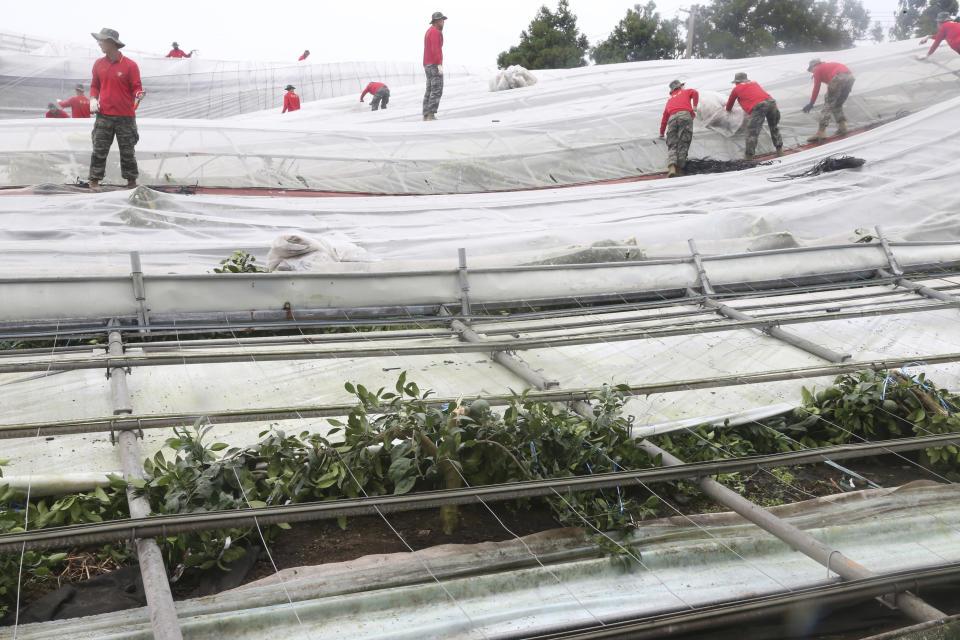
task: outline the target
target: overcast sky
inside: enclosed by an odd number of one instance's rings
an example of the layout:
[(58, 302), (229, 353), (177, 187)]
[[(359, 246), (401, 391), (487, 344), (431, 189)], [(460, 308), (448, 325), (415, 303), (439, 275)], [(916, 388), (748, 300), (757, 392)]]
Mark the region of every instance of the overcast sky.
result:
[[(308, 47), (314, 62), (371, 61), (376, 60), (421, 61), (423, 37), (433, 11), (442, 10), (449, 18), (445, 27), (445, 63), (494, 66), (497, 54), (515, 44), (542, 4), (555, 8), (556, 0), (327, 0), (161, 0), (149, 3), (137, 0), (99, 4), (73, 0), (0, 1), (0, 31), (23, 33), (48, 39), (86, 42), (92, 39), (89, 33), (104, 27), (116, 28), (129, 48), (166, 54), (175, 39), (185, 50), (198, 49), (202, 57), (219, 59), (294, 60)], [(570, 0), (570, 5), (591, 45), (605, 38), (635, 2), (615, 0)], [(897, 0), (862, 0), (874, 18), (890, 27), (896, 10)], [(681, 0), (662, 0), (656, 4), (663, 17), (686, 16), (678, 11), (692, 3)]]

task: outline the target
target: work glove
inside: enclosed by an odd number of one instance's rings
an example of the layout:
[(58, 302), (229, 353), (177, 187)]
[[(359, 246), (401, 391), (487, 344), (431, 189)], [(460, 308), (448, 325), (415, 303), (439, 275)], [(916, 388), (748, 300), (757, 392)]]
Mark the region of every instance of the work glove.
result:
[(442, 65), (438, 65), (438, 74), (442, 76), (443, 74), (443, 67)]
[(925, 44), (929, 39), (929, 37), (924, 37), (919, 41), (919, 45), (921, 46)]
[(916, 59), (920, 61), (925, 60), (928, 56), (928, 54), (922, 54), (917, 56), (916, 55)]
[(93, 97), (89, 99), (91, 113), (99, 113), (99, 103), (98, 98)]
[(812, 110), (814, 106), (814, 102), (810, 102), (802, 108), (803, 113), (808, 113)]
[(145, 97), (146, 93), (146, 92), (141, 90), (141, 91), (136, 92), (135, 97), (137, 100), (141, 100)]

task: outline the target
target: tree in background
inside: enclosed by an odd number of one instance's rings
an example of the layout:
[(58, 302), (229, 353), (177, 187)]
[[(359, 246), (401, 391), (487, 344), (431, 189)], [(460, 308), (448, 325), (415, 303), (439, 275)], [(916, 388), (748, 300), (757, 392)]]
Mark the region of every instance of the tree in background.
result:
[(870, 36), (873, 41), (877, 43), (882, 43), (885, 39), (885, 35), (883, 25), (876, 21), (870, 31)]
[(613, 30), (607, 38), (591, 50), (591, 58), (598, 64), (602, 64), (660, 59), (673, 59), (679, 57), (685, 49), (678, 32), (678, 20), (662, 20), (654, 2), (650, 1), (644, 6), (638, 4), (628, 10), (626, 15)]
[(497, 63), (499, 68), (505, 68), (511, 65), (520, 65), (528, 69), (554, 69), (578, 67), (587, 65), (585, 57), (589, 44), (585, 35), (580, 34), (576, 22), (576, 16), (570, 12), (568, 0), (559, 0), (557, 11), (552, 13), (546, 5), (542, 6), (527, 30), (521, 33), (520, 44), (498, 54)]
[(890, 37), (894, 40), (902, 40), (936, 33), (939, 27), (936, 23), (936, 15), (943, 10), (954, 16), (958, 10), (958, 0), (898, 0), (898, 11), (895, 25), (890, 31)]
[(713, 0), (711, 4), (698, 9), (694, 32), (694, 56), (704, 58), (730, 58), (848, 48), (866, 35), (871, 20), (860, 0)]

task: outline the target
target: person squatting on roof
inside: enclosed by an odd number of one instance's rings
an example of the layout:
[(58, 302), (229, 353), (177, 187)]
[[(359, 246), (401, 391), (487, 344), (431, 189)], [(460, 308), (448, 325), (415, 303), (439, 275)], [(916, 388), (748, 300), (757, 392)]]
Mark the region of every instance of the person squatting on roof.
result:
[(177, 42), (173, 42), (171, 51), (165, 56), (168, 58), (190, 58), (193, 52), (187, 53), (180, 49)]
[(447, 18), (442, 12), (438, 11), (432, 14), (431, 25), (426, 32), (424, 39), (424, 48), (423, 63), (426, 76), (426, 85), (423, 103), (423, 120), (436, 120), (436, 115), (443, 90), (443, 56), (442, 52), (443, 42), (442, 29)]
[(936, 18), (939, 28), (936, 34), (929, 35), (920, 40), (920, 45), (925, 44), (929, 39), (934, 39), (933, 43), (926, 54), (917, 55), (917, 60), (923, 60), (933, 54), (943, 40), (947, 41), (949, 47), (960, 54), (960, 23), (953, 21), (948, 12), (939, 12)]
[(285, 113), (289, 111), (295, 111), (300, 109), (300, 100), (298, 95), (294, 92), (295, 88), (293, 85), (287, 85), (284, 90), (288, 92), (284, 96), (282, 113)]
[(308, 50), (304, 50), (303, 54), (298, 58), (298, 62), (306, 60), (309, 56), (310, 55), (310, 51)]
[(693, 134), (693, 120), (699, 99), (699, 93), (693, 89), (684, 89), (684, 84), (679, 80), (674, 80), (669, 85), (670, 97), (664, 110), (660, 128), (660, 138), (664, 137), (665, 131), (668, 151), (668, 177), (675, 177), (681, 175), (687, 160), (687, 155)]
[(66, 112), (59, 108), (57, 104), (52, 102), (48, 104), (48, 109), (45, 114), (45, 118), (69, 118), (70, 116)]
[(135, 101), (139, 101), (145, 94), (142, 88), (139, 68), (135, 62), (122, 55), (120, 49), (124, 47), (116, 30), (104, 28), (98, 33), (90, 33), (98, 42), (105, 56), (94, 62), (90, 90), (91, 111), (98, 113), (92, 132), (93, 149), (90, 162), (89, 189), (98, 192), (105, 173), (106, 159), (115, 136), (120, 152), (121, 176), (127, 180), (127, 188), (136, 187), (138, 175), (138, 168), (135, 155), (135, 146), (139, 139), (135, 114)]
[(84, 94), (84, 86), (81, 84), (76, 84), (75, 89), (76, 95), (65, 101), (58, 100), (59, 107), (71, 107), (72, 118), (90, 118), (90, 101)]
[(368, 93), (372, 95), (371, 110), (375, 111), (381, 108), (386, 109), (389, 102), (390, 94), (389, 88), (383, 83), (375, 82), (370, 82), (366, 87), (360, 97), (360, 101), (364, 103), (364, 98)]
[(813, 74), (814, 86), (810, 102), (802, 108), (805, 113), (809, 113), (815, 103), (819, 93), (821, 83), (827, 83), (827, 94), (825, 98), (825, 105), (820, 118), (818, 131), (808, 139), (808, 142), (817, 142), (826, 138), (826, 130), (832, 114), (838, 125), (836, 135), (842, 135), (847, 133), (846, 118), (842, 107), (849, 95), (855, 80), (849, 68), (840, 63), (832, 62), (823, 62), (819, 59), (812, 59), (808, 66), (808, 71)]
[(778, 126), (781, 116), (775, 100), (755, 82), (749, 80), (746, 72), (737, 72), (732, 83), (736, 85), (731, 92), (726, 105), (726, 111), (730, 113), (735, 102), (739, 101), (741, 107), (748, 116), (746, 130), (745, 159), (751, 161), (754, 157), (759, 135), (765, 119), (768, 124), (772, 141), (775, 148), (777, 156), (783, 156), (783, 142)]

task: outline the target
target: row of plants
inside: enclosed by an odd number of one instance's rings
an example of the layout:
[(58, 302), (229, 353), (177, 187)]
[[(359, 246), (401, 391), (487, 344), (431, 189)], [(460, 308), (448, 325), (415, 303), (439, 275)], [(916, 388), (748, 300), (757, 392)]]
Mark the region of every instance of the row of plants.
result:
[[(345, 384), (357, 400), (345, 421), (332, 420), (327, 435), (305, 432), (290, 435), (275, 427), (261, 433), (259, 443), (242, 449), (212, 440), (212, 427), (200, 424), (177, 430), (164, 451), (145, 461), (146, 479), (133, 483), (157, 514), (196, 512), (443, 489), (652, 467), (660, 463), (635, 445), (630, 433), (632, 418), (623, 414), (625, 387), (605, 387), (591, 398), (593, 415), (585, 418), (559, 405), (530, 401), (526, 394), (515, 395), (501, 413), (482, 400), (439, 406), (403, 373), (392, 388), (373, 391), (361, 385)], [(694, 461), (786, 451), (866, 439), (873, 440), (960, 430), (953, 408), (957, 399), (926, 381), (922, 374), (916, 378), (868, 371), (838, 377), (833, 385), (818, 392), (803, 390), (801, 405), (791, 413), (758, 423), (724, 428), (705, 426), (650, 439), (683, 460)], [(47, 527), (128, 518), (124, 480), (113, 476), (108, 488), (63, 497), (30, 499), (0, 483), (0, 534)], [(612, 490), (573, 493), (544, 500), (560, 523), (573, 526), (588, 524), (602, 531), (623, 530), (660, 512), (659, 500), (635, 484)], [(245, 554), (248, 546), (259, 543), (259, 533), (246, 527), (171, 536), (159, 540), (174, 582), (196, 571), (225, 566)], [(0, 616), (14, 603), (19, 580), (36, 583), (48, 581), (67, 554), (30, 551), (21, 554), (0, 554)], [(924, 462), (954, 480), (960, 453), (955, 446), (926, 450)], [(681, 503), (694, 492), (682, 481), (657, 491)], [(459, 518), (457, 507), (444, 507), (439, 514), (445, 533), (455, 532)], [(97, 553), (125, 562), (131, 558), (121, 543), (105, 546)], [(289, 526), (282, 524), (261, 529), (268, 543)], [(511, 505), (517, 510), (531, 507), (530, 499)], [(735, 475), (720, 478), (737, 486)]]

